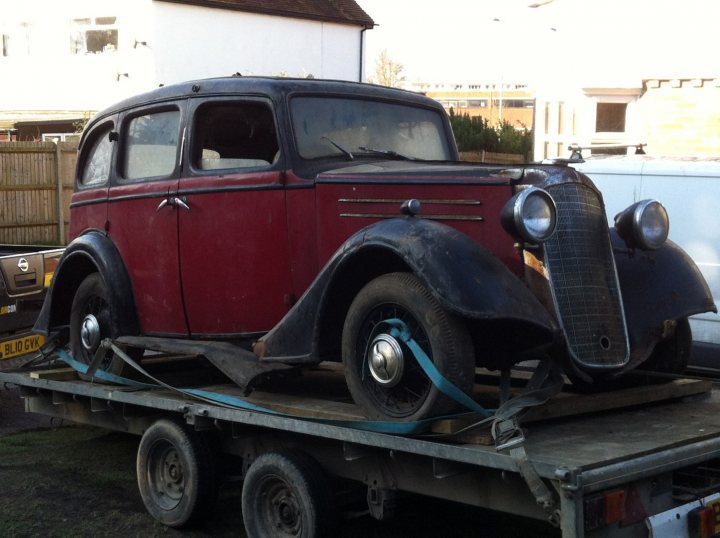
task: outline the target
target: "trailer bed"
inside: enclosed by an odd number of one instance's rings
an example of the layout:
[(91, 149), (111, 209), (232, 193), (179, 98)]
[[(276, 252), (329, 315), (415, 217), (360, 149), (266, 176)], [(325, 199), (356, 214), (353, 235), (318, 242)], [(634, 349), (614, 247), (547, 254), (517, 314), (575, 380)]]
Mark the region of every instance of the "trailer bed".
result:
[[(405, 436), (368, 431), (349, 426), (348, 422), (363, 418), (345, 391), (341, 373), (331, 365), (280, 383), (270, 392), (257, 391), (246, 398), (238, 388), (226, 383), (198, 385), (204, 390), (234, 398), (244, 398), (279, 414), (240, 409), (196, 399), (167, 388), (132, 388), (81, 381), (68, 369), (0, 372), (0, 382), (21, 386), (26, 410), (108, 428), (141, 434), (153, 418), (163, 414), (180, 414), (197, 428), (226, 429), (233, 439), (243, 437), (240, 432), (261, 432), (265, 436), (290, 437), (323, 455), (337, 448), (338, 456), (328, 458), (327, 465), (340, 475), (360, 479), (367, 470), (354, 472), (348, 463), (371, 454), (383, 459), (390, 487), (541, 519), (546, 517), (518, 474), (518, 466), (511, 456), (470, 436), (465, 440), (430, 433), (422, 436)], [(656, 483), (658, 474), (669, 478), (677, 470), (720, 458), (720, 394), (710, 381), (678, 380), (644, 389), (619, 391), (609, 396), (562, 394), (548, 404), (549, 411), (541, 408), (523, 424), (527, 456), (538, 475), (556, 488), (560, 500), (562, 536), (584, 536), (588, 530), (583, 518), (583, 500), (594, 493), (633, 482), (647, 498), (653, 492), (643, 492), (643, 483)], [(493, 386), (477, 385), (476, 397), (492, 399)], [(324, 397), (308, 396), (305, 392), (316, 395), (319, 386), (325, 387)], [(606, 535), (621, 536), (615, 528)], [(559, 412), (570, 407), (577, 413)], [(552, 405), (559, 408), (553, 416)], [(594, 405), (580, 403), (595, 400)]]

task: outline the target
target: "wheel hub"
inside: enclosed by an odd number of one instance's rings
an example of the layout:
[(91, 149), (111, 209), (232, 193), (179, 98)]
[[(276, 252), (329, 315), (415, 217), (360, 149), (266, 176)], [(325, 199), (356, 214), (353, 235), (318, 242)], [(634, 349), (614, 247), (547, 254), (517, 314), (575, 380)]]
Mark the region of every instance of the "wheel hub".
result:
[(399, 383), (402, 377), (404, 369), (404, 357), (402, 349), (399, 342), (391, 335), (383, 333), (375, 337), (370, 347), (369, 356), (369, 369), (372, 376), (379, 384), (385, 387), (392, 387)]
[(95, 351), (99, 346), (101, 338), (101, 332), (100, 323), (94, 314), (88, 314), (83, 320), (81, 325), (80, 332), (81, 341), (84, 348), (90, 351)]

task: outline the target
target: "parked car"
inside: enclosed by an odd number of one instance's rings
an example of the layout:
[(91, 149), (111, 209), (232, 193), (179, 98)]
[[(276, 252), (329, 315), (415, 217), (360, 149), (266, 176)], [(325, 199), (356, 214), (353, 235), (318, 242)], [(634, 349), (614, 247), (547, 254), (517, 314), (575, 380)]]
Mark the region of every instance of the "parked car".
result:
[[(720, 296), (720, 228), (718, 224), (716, 204), (720, 197), (720, 159), (704, 158), (668, 158), (646, 155), (630, 155), (626, 156), (593, 156), (572, 166), (592, 177), (593, 181), (603, 194), (607, 215), (610, 222), (623, 209), (629, 200), (636, 201), (647, 198), (661, 199), (674, 218), (669, 233), (669, 238), (693, 258), (715, 297)], [(716, 312), (711, 311), (692, 315), (689, 319), (691, 325), (694, 343), (690, 365), (694, 370), (719, 372), (720, 368), (720, 317)]]
[[(62, 258), (36, 327), (43, 333), (67, 333), (73, 354), (80, 363), (90, 363), (103, 338), (142, 335), (165, 349), (187, 342), (226, 341), (239, 345), (236, 360), (215, 360), (228, 372), (247, 364), (313, 365), (325, 360), (343, 361), (349, 392), (370, 418), (415, 419), (446, 413), (455, 404), (431, 381), (432, 367), (464, 393), (472, 390), (475, 365), (501, 370), (528, 358), (560, 358), (573, 379), (601, 386), (641, 365), (673, 371), (684, 368), (690, 344), (687, 316), (716, 309), (709, 290), (692, 260), (667, 238), (668, 218), (662, 204), (650, 200), (630, 205), (616, 228), (608, 228), (601, 194), (587, 176), (567, 166), (485, 166), (460, 162), (447, 116), (438, 103), (418, 94), (376, 86), (333, 81), (227, 77), (160, 88), (112, 106), (89, 121), (81, 141), (70, 226), (71, 241)], [(105, 369), (118, 370), (117, 356)]]
[(62, 248), (55, 248), (21, 245), (0, 245), (0, 368), (10, 363), (5, 362), (37, 351), (44, 342), (44, 337), (31, 331), (44, 300), (46, 291), (50, 284), (54, 270), (62, 253)]

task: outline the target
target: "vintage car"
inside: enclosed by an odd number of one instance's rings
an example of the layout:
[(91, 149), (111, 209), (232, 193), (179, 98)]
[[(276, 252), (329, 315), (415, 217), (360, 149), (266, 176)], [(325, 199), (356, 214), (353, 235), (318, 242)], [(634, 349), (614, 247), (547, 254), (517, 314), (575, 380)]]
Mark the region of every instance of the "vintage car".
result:
[[(71, 212), (71, 237), (35, 328), (67, 339), (76, 360), (90, 364), (102, 339), (135, 336), (168, 342), (167, 346), (207, 342), (210, 358), (217, 340), (237, 346), (237, 365), (313, 365), (325, 360), (342, 361), (350, 394), (370, 418), (414, 420), (446, 413), (454, 406), (422, 364), (430, 362), (440, 377), (467, 394), (472, 391), (476, 366), (505, 370), (520, 360), (559, 360), (576, 382), (601, 387), (640, 365), (672, 372), (684, 368), (690, 344), (689, 315), (716, 309), (709, 289), (692, 260), (667, 238), (669, 217), (661, 203), (649, 199), (630, 205), (608, 229), (602, 197), (588, 176), (562, 165), (488, 166), (460, 162), (447, 115), (439, 104), (419, 94), (370, 85), (333, 81), (230, 77), (163, 87), (120, 103), (98, 114), (87, 126), (82, 137)], [(104, 369), (119, 372), (120, 357), (112, 357)], [(232, 359), (217, 361), (232, 378)]]

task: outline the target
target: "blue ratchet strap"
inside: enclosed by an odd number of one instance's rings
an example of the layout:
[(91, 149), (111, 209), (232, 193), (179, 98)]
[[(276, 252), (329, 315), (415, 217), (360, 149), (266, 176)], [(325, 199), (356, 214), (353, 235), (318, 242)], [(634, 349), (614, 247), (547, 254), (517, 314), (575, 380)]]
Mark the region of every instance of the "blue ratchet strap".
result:
[[(155, 383), (143, 383), (98, 369), (93, 376), (108, 382), (131, 387), (152, 389), (165, 388), (206, 402), (223, 405), (230, 408), (258, 412), (281, 417), (306, 420), (317, 423), (351, 428), (380, 433), (402, 435), (419, 434), (427, 431), (431, 424), (446, 417), (437, 417), (416, 421), (397, 422), (399, 421), (345, 420), (321, 419), (278, 412), (272, 409), (254, 404), (238, 397), (222, 394), (201, 389), (173, 387), (153, 377), (114, 344), (110, 344), (109, 348), (116, 353), (121, 352), (123, 361)], [(57, 352), (61, 359), (74, 369), (82, 374), (86, 374), (88, 370), (88, 365), (73, 358), (65, 351), (58, 347)], [(457, 418), (458, 414), (452, 417)]]
[(409, 329), (406, 323), (399, 319), (392, 318), (381, 323), (391, 326), (390, 335), (403, 341), (412, 352), (418, 363), (434, 385), (444, 394), (451, 398), (473, 412), (478, 414), (485, 418), (492, 416), (495, 410), (490, 410), (486, 409), (474, 400), (443, 376), (421, 347), (417, 343), (412, 337)]

